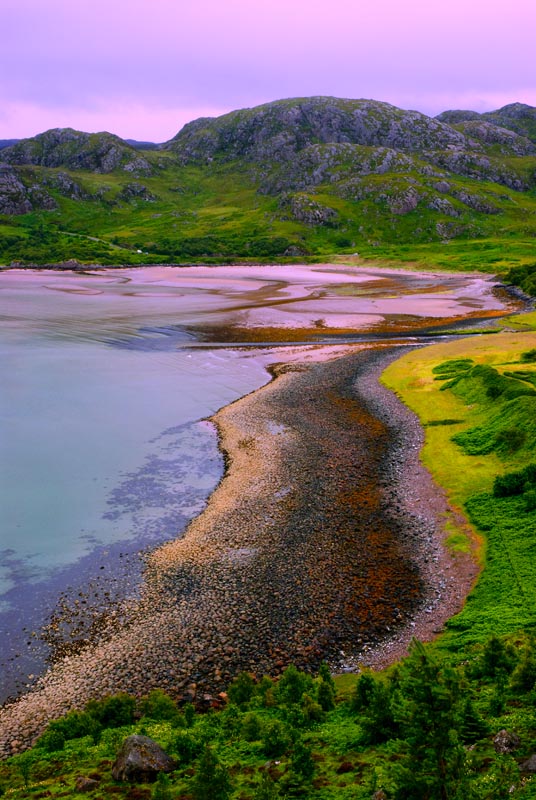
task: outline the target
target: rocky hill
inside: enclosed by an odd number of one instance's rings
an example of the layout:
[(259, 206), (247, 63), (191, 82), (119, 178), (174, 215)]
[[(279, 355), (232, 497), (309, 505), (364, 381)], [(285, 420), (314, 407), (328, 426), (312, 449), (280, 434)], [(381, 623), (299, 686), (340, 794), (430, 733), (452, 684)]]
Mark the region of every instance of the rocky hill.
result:
[(242, 159), (265, 161), (273, 159), (288, 160), (307, 147), (316, 144), (348, 144), (385, 147), (410, 152), (418, 152), (428, 149), (462, 148), (469, 145), (464, 136), (450, 126), (414, 111), (404, 111), (388, 104), (369, 100), (343, 100), (326, 96), (273, 102), (251, 109), (236, 111), (217, 118), (202, 118), (186, 125), (173, 139), (162, 147), (175, 153), (182, 163), (220, 158), (225, 160)]
[(137, 174), (150, 174), (151, 168), (147, 161), (137, 153), (136, 149), (117, 136), (107, 133), (90, 134), (67, 128), (65, 129), (53, 129), (29, 139), (24, 139), (2, 150), (1, 160), (12, 165), (30, 165), (48, 167), (63, 167), (76, 170), (85, 170), (106, 174), (118, 169)]
[[(313, 97), (283, 100), (189, 123), (172, 139), (161, 145), (125, 140), (108, 133), (89, 134), (69, 129), (55, 129), (0, 149), (0, 232), (0, 257), (6, 261), (50, 261), (77, 252), (85, 261), (97, 258), (105, 263), (137, 261), (255, 258), (310, 255), (378, 248), (500, 236), (526, 240), (534, 235), (536, 171), (536, 109), (517, 103), (487, 114), (465, 111), (447, 111), (435, 118), (377, 101)], [(47, 244), (31, 233), (35, 227), (48, 232)]]
[(456, 126), (460, 123), (471, 121), (479, 121), (506, 129), (527, 138), (536, 144), (536, 108), (520, 103), (512, 103), (492, 112), (478, 113), (473, 111), (459, 110), (444, 111), (435, 118), (441, 122)]

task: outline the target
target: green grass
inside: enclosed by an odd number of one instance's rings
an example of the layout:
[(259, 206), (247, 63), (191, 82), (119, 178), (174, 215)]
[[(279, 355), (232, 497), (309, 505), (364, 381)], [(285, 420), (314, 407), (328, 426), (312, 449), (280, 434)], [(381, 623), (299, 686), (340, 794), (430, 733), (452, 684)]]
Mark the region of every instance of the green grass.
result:
[[(360, 175), (358, 196), (345, 185), (354, 168), (352, 159), (332, 168), (334, 180), (310, 189), (283, 195), (266, 193), (272, 174), (266, 180), (259, 176), (258, 166), (236, 162), (181, 166), (170, 153), (143, 153), (153, 166), (153, 175), (136, 178), (121, 171), (104, 175), (91, 172), (28, 167), (19, 169), (28, 187), (40, 179), (47, 180), (46, 190), (58, 203), (58, 210), (35, 212), (17, 217), (0, 216), (0, 263), (19, 261), (39, 264), (75, 258), (86, 263), (118, 264), (211, 262), (321, 259), (337, 254), (352, 263), (352, 253), (387, 265), (456, 270), (477, 270), (502, 273), (534, 262), (534, 225), (536, 198), (533, 192), (516, 192), (486, 181), (450, 175), (452, 193), (465, 192), (497, 207), (499, 214), (478, 213), (449, 194), (449, 201), (459, 216), (453, 218), (428, 206), (435, 195), (434, 180), (418, 171), (425, 164), (417, 161), (402, 174)], [(306, 224), (292, 214), (291, 196), (303, 197), (336, 212), (325, 224)], [(86, 196), (77, 200), (62, 196), (52, 184), (58, 171), (66, 173), (80, 186)], [(416, 187), (420, 197), (417, 207), (408, 213), (398, 213), (395, 200)], [(155, 199), (151, 201), (123, 196), (125, 185), (141, 183)], [(531, 169), (527, 159), (517, 159), (529, 174)], [(453, 237), (446, 241), (442, 232), (448, 228)], [(369, 148), (361, 148), (359, 158), (364, 158)]]
[[(522, 357), (536, 345), (536, 334), (528, 333), (500, 333), (491, 340), (468, 339), (434, 346), (408, 354), (388, 368), (382, 379), (418, 414), (425, 426), (426, 438), (422, 459), (438, 483), (445, 488), (453, 507), (464, 510), (483, 544), (483, 570), (462, 611), (447, 623), (446, 631), (436, 645), (462, 658), (470, 647), (484, 642), (493, 632), (504, 635), (533, 628), (536, 622), (536, 511), (527, 511), (524, 497), (494, 497), (492, 489), (497, 476), (523, 467), (532, 462), (536, 454), (536, 398), (532, 381), (536, 369)], [(460, 534), (449, 529), (450, 520), (446, 523), (446, 545), (454, 549), (464, 545)]]

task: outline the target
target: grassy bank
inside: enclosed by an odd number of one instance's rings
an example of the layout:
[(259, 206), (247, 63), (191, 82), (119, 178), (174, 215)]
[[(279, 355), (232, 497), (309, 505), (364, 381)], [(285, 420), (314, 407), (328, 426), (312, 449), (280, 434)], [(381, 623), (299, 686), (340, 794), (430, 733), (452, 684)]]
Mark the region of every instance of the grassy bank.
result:
[[(462, 612), (450, 621), (437, 646), (463, 656), (467, 647), (483, 643), (493, 633), (504, 635), (533, 628), (536, 621), (536, 565), (534, 561), (534, 542), (536, 538), (536, 515), (524, 493), (498, 496), (493, 492), (496, 477), (525, 468), (536, 458), (536, 365), (527, 354), (536, 348), (536, 334), (522, 331), (441, 344), (409, 353), (388, 368), (381, 379), (421, 418), (427, 437), (421, 458), (438, 483), (445, 488), (454, 507), (465, 512), (472, 524), (472, 529), (459, 525), (452, 519), (444, 520), (451, 547), (473, 546), (476, 541), (484, 569)], [(530, 326), (535, 315), (527, 315), (526, 326)], [(522, 328), (524, 318), (519, 316), (517, 324)]]

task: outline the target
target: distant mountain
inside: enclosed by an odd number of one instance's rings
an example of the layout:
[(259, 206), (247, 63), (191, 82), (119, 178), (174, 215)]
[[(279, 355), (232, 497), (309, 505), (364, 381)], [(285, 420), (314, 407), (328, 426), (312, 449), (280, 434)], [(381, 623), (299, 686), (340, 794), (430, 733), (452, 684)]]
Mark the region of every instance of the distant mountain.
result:
[(3, 148), (9, 147), (15, 144), (20, 140), (16, 139), (7, 139), (5, 140), (0, 140), (0, 150), (5, 149)]
[(377, 101), (312, 97), (282, 100), (212, 118), (201, 118), (186, 125), (164, 145), (120, 138), (109, 133), (90, 134), (70, 129), (56, 129), (11, 144), (0, 151), (0, 214), (2, 219), (0, 259), (37, 263), (73, 257), (105, 263), (250, 258), (275, 258), (402, 246), (501, 236), (530, 243), (535, 236), (536, 198), (536, 108), (516, 103), (486, 114), (463, 110), (446, 111), (435, 118)]
[(124, 141), (128, 144), (136, 149), (141, 150), (157, 150), (161, 147), (159, 144), (152, 142), (144, 141), (140, 141), (132, 139), (125, 139)]

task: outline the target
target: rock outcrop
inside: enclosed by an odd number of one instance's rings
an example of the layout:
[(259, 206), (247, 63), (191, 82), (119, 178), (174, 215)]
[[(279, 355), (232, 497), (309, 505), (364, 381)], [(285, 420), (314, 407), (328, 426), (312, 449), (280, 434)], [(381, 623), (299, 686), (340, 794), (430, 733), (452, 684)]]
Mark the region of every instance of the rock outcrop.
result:
[(33, 207), (28, 195), (27, 189), (17, 175), (14, 169), (8, 165), (4, 164), (0, 164), (0, 214), (13, 215), (17, 215), (27, 213), (31, 211)]

